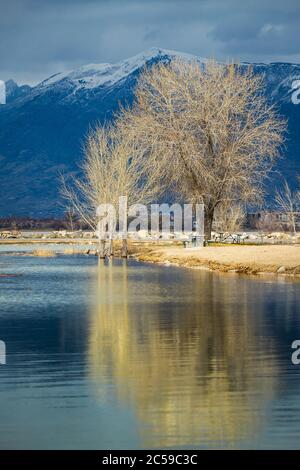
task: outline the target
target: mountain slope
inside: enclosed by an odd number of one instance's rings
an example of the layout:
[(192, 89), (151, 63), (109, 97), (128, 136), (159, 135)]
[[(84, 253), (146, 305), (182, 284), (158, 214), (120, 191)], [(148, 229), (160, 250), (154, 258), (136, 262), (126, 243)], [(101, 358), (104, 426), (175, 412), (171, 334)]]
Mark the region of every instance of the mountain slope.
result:
[[(131, 103), (137, 77), (145, 65), (151, 65), (160, 61), (168, 61), (175, 57), (183, 57), (187, 60), (193, 56), (165, 50), (152, 49), (118, 64), (92, 64), (67, 73), (56, 74), (34, 87), (18, 87), (13, 81), (6, 85), (10, 91), (6, 105), (0, 106), (0, 216), (9, 215), (27, 215), (38, 216), (59, 215), (64, 210), (60, 204), (58, 175), (60, 171), (71, 172), (76, 170), (76, 163), (82, 158), (81, 151), (82, 143), (89, 128), (97, 122), (103, 123), (111, 120), (120, 103)], [(277, 63), (273, 64), (254, 64), (254, 71), (266, 75), (266, 92), (271, 101), (278, 103), (281, 113), (289, 118), (289, 137), (286, 150), (286, 158), (280, 162), (279, 167), (290, 179), (300, 168), (300, 137), (298, 133), (300, 118), (300, 107), (291, 102), (291, 88), (293, 80), (300, 78), (300, 65)]]

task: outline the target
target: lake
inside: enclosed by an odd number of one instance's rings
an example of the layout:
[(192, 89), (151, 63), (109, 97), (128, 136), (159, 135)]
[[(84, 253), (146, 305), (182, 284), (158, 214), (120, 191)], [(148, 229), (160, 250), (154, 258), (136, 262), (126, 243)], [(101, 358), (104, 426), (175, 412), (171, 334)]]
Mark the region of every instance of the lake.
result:
[(0, 449), (122, 449), (177, 448), (300, 448), (300, 367), (291, 363), (291, 343), (300, 337), (300, 283), (272, 278), (251, 277), (145, 264), (132, 260), (98, 261), (97, 257), (80, 255), (46, 258), (1, 253), (0, 272), (19, 276), (0, 278), (0, 340), (5, 341), (7, 350), (6, 365), (0, 365)]

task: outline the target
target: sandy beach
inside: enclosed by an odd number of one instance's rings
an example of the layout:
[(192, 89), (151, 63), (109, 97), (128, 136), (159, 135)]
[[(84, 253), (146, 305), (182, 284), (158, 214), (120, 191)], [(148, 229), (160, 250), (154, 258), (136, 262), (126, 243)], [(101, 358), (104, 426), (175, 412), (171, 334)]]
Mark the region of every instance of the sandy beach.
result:
[(155, 262), (180, 266), (197, 268), (201, 267), (224, 272), (231, 272), (255, 274), (262, 273), (270, 273), (300, 275), (300, 245), (251, 246), (235, 245), (227, 246), (213, 246), (201, 248), (161, 247), (153, 247), (136, 254), (135, 257), (141, 261)]

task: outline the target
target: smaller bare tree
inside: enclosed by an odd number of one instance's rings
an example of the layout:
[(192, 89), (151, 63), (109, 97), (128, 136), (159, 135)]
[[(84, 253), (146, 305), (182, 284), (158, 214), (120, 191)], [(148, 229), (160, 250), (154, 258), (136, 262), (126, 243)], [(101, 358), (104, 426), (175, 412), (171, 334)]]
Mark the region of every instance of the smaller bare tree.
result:
[(69, 207), (66, 212), (65, 215), (65, 225), (67, 230), (74, 231), (75, 225), (75, 213), (73, 208), (71, 207)]
[[(162, 189), (159, 168), (152, 164), (151, 158), (146, 155), (125, 130), (121, 121), (115, 126), (103, 127), (99, 126), (94, 130), (90, 131), (84, 149), (84, 159), (81, 165), (81, 176), (73, 176), (69, 182), (62, 178), (62, 194), (67, 202), (81, 218), (85, 222), (95, 231), (98, 223), (97, 208), (102, 204), (113, 204), (118, 218), (119, 199), (121, 196), (126, 197), (128, 206), (141, 203), (146, 204), (152, 202)], [(105, 242), (101, 240), (99, 246), (100, 257), (105, 257)], [(122, 255), (127, 257), (127, 238), (123, 239)], [(109, 254), (113, 254), (112, 234), (109, 233)]]
[(287, 219), (287, 223), (294, 235), (296, 235), (297, 230), (296, 229), (296, 212), (299, 211), (300, 205), (300, 191), (298, 190), (293, 191), (285, 179), (282, 189), (277, 189), (275, 197), (275, 201), (278, 209), (286, 215)]
[(239, 231), (243, 225), (245, 221), (246, 214), (244, 209), (241, 205), (235, 204), (230, 205), (224, 201), (224, 202), (218, 205), (215, 212), (214, 223), (214, 227), (217, 231), (222, 232), (228, 232), (233, 233)]

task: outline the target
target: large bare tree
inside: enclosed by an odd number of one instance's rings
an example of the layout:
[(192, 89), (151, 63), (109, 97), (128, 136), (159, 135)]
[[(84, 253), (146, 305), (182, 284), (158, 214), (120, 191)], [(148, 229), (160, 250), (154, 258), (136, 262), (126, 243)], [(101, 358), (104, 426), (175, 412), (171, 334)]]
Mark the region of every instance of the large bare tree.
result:
[(160, 64), (145, 70), (138, 81), (134, 106), (123, 111), (120, 120), (144, 152), (152, 156), (155, 168), (159, 167), (166, 183), (171, 187), (175, 187), (183, 198), (199, 203), (203, 202), (205, 207), (205, 235), (208, 240), (211, 236), (212, 225), (215, 209), (221, 204), (229, 205), (244, 202), (249, 204), (259, 201), (263, 195), (263, 183), (279, 153), (285, 128), (285, 121), (277, 115), (276, 108), (268, 103), (263, 93), (264, 89), (264, 78), (253, 73), (251, 67), (219, 64), (210, 60), (204, 65), (194, 62), (175, 61), (168, 64)]
[[(84, 149), (84, 158), (82, 163), (80, 176), (74, 176), (67, 180), (63, 177), (62, 192), (68, 203), (85, 222), (90, 226), (92, 230), (96, 230), (99, 219), (96, 211), (101, 204), (113, 204), (118, 218), (119, 198), (122, 196), (127, 198), (127, 207), (139, 203), (147, 204), (153, 201), (161, 190), (160, 176), (159, 169), (151, 165), (151, 159), (146, 157), (140, 146), (137, 146), (135, 142), (122, 126), (120, 121), (117, 127), (113, 126), (104, 127), (98, 126), (89, 132)], [(123, 255), (127, 255), (127, 238), (123, 239)], [(99, 248), (101, 257), (104, 253), (104, 244), (102, 240)], [(110, 253), (112, 249), (112, 240), (110, 240)]]

